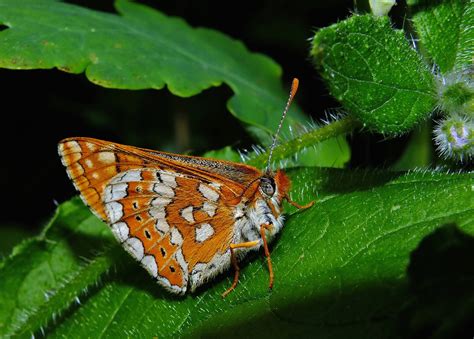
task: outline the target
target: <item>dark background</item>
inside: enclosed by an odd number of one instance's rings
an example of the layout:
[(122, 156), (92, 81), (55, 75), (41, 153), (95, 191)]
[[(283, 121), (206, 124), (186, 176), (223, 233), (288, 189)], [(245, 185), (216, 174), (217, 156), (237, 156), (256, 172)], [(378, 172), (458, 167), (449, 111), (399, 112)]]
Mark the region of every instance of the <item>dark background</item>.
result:
[[(91, 84), (83, 74), (75, 75), (55, 70), (16, 71), (0, 69), (0, 84), (2, 91), (3, 120), (1, 138), (3, 149), (1, 173), (4, 200), (1, 205), (0, 224), (2, 228), (36, 234), (55, 210), (55, 205), (76, 194), (57, 155), (56, 144), (62, 138), (74, 136), (88, 136), (148, 148), (196, 154), (230, 145), (236, 148), (247, 148), (253, 142), (239, 122), (228, 113), (225, 103), (233, 93), (226, 85), (207, 90), (197, 96), (185, 99), (173, 96), (166, 91), (146, 90), (141, 91), (111, 90)], [(244, 42), (250, 50), (268, 55), (283, 67), (283, 82), (289, 86), (293, 77), (300, 78), (300, 89), (296, 99), (297, 103), (316, 120), (322, 118), (326, 109), (339, 107), (338, 103), (331, 98), (309, 59), (310, 40), (314, 31), (348, 17), (354, 9), (353, 1), (261, 1), (254, 3), (201, 1), (197, 2), (169, 1), (139, 1), (170, 15), (182, 17), (193, 26), (202, 26), (215, 29)], [(348, 167), (388, 167), (401, 155), (408, 137), (386, 140), (382, 136), (365, 133), (355, 133), (348, 138), (352, 148), (352, 159)], [(113, 1), (85, 1), (67, 1), (101, 11), (114, 12)], [(401, 27), (404, 23), (404, 5), (399, 4), (392, 13), (395, 24)]]

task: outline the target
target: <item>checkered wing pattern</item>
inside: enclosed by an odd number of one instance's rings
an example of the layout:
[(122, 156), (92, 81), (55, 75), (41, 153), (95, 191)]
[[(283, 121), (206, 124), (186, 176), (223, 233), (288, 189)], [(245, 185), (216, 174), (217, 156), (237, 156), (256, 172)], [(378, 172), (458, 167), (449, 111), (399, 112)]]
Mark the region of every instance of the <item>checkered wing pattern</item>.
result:
[(246, 186), (261, 175), (260, 171), (248, 166), (222, 161), (164, 153), (87, 138), (68, 138), (59, 143), (59, 153), (69, 175), (84, 201), (96, 215), (109, 224), (115, 236), (123, 246), (160, 284), (173, 293), (184, 294), (190, 285), (192, 290), (217, 272), (207, 263), (228, 260), (228, 249), (234, 235), (234, 206), (240, 202), (239, 198), (244, 191)]

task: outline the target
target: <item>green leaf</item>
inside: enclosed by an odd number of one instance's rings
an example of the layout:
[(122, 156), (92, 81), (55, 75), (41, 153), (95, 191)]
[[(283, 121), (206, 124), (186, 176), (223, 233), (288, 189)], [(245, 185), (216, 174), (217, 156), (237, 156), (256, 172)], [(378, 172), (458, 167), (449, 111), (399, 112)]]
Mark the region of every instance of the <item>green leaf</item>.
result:
[(434, 78), (417, 53), (409, 45), (402, 31), (392, 29), (388, 18), (369, 15), (355, 16), (319, 31), (314, 36), (311, 55), (318, 69), (328, 85), (332, 95), (342, 103), (345, 109), (355, 115), (365, 126), (380, 133), (395, 134), (406, 132), (423, 119), (427, 118), (436, 105), (436, 90)]
[[(241, 335), (251, 329), (251, 336), (308, 334), (346, 338), (359, 336), (388, 337), (402, 307), (409, 297), (406, 287), (405, 269), (411, 252), (423, 237), (444, 223), (455, 222), (467, 234), (474, 234), (474, 200), (472, 196), (473, 174), (448, 174), (424, 172), (402, 173), (331, 170), (302, 168), (289, 171), (293, 182), (292, 199), (302, 203), (317, 199), (315, 207), (291, 214), (280, 237), (273, 246), (272, 257), (276, 277), (274, 291), (268, 291), (268, 275), (265, 261), (257, 255), (244, 264), (238, 288), (224, 300), (219, 296), (231, 283), (231, 273), (226, 273), (194, 294), (179, 299), (166, 293), (134, 262), (118, 252), (90, 256), (91, 252), (106, 251), (111, 236), (104, 226), (77, 199), (62, 205), (53, 221), (42, 236), (19, 247), (0, 271), (0, 335), (28, 335), (39, 330), (40, 318), (49, 318), (49, 325), (43, 328), (48, 337), (63, 336), (91, 337), (120, 335), (150, 337)], [(120, 264), (116, 273), (112, 272), (105, 277), (101, 273), (113, 262)], [(52, 304), (44, 298), (44, 293), (56, 289), (57, 299)], [(73, 289), (81, 302), (64, 311), (64, 304), (73, 302)], [(75, 277), (86, 274), (84, 285), (96, 285), (86, 290)], [(101, 260), (100, 268), (89, 269), (87, 265)], [(81, 256), (93, 260), (84, 262)]]
[(443, 1), (426, 2), (414, 8), (413, 20), (420, 42), (421, 48), (427, 55), (439, 68), (442, 73), (448, 72), (454, 69), (462, 69), (468, 66), (472, 66), (474, 51), (474, 15), (474, 2), (467, 0), (441, 0)]
[[(275, 130), (288, 95), (281, 85), (281, 67), (265, 55), (249, 52), (242, 43), (214, 30), (202, 28), (193, 28), (181, 19), (168, 16), (139, 4), (123, 0), (118, 0), (115, 5), (120, 16), (91, 10), (62, 2), (47, 0), (0, 0), (0, 22), (9, 27), (0, 32), (0, 67), (15, 69), (47, 69), (54, 68), (73, 73), (84, 73), (91, 82), (105, 87), (124, 89), (160, 89), (166, 86), (173, 95), (185, 97), (195, 95), (206, 89), (226, 83), (235, 93), (228, 103), (228, 109), (241, 121), (266, 131), (265, 137)], [(307, 120), (297, 107), (293, 106), (289, 113), (288, 120), (285, 125), (300, 123)]]
[[(14, 248), (13, 254), (3, 262), (0, 272), (0, 302), (2, 306), (0, 310), (0, 336), (15, 333), (20, 329), (33, 332), (50, 321), (51, 317), (69, 305), (87, 286), (96, 282), (100, 275), (110, 267), (111, 263), (97, 270), (97, 263), (90, 260), (97, 260), (101, 262), (110, 260), (107, 254), (96, 256), (108, 244), (116, 244), (106, 226), (90, 213), (77, 198), (61, 205), (58, 209), (56, 214), (40, 236), (29, 239)], [(68, 298), (63, 296), (58, 301), (54, 295), (58, 289), (73, 295)], [(88, 273), (92, 277), (80, 273), (86, 268), (96, 268)], [(78, 287), (73, 284), (79, 279), (82, 284)]]
[(33, 235), (20, 225), (2, 225), (0, 228), (0, 258), (10, 253), (13, 247), (19, 243), (24, 239)]
[(234, 151), (231, 146), (227, 146), (223, 148), (218, 150), (209, 151), (204, 154), (203, 153), (203, 157), (214, 159), (226, 160), (228, 161), (237, 162), (241, 162), (241, 158), (238, 153), (238, 152)]
[(300, 152), (295, 152), (295, 156), (287, 162), (285, 167), (290, 167), (303, 166), (307, 167), (314, 166), (340, 168), (344, 168), (350, 159), (351, 153), (350, 148), (347, 144), (345, 136), (340, 136), (338, 137), (329, 139), (313, 145), (309, 148), (302, 148)]
[(428, 121), (420, 126), (420, 128), (413, 131), (407, 146), (402, 155), (392, 167), (393, 170), (398, 170), (398, 171), (424, 168), (428, 168), (432, 164), (433, 154), (432, 136), (431, 131), (432, 125)]

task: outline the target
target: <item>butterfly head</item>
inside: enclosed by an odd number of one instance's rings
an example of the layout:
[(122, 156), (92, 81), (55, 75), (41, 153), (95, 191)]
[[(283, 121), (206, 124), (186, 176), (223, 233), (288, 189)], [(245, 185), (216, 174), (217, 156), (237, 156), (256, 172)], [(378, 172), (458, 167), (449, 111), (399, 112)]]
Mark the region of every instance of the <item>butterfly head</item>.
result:
[(288, 191), (290, 187), (290, 180), (283, 171), (279, 170), (275, 173), (271, 173), (267, 172), (260, 178), (259, 183), (259, 193), (260, 199), (264, 198), (263, 199), (266, 203), (275, 219), (278, 219), (281, 215), (281, 208), (282, 202)]

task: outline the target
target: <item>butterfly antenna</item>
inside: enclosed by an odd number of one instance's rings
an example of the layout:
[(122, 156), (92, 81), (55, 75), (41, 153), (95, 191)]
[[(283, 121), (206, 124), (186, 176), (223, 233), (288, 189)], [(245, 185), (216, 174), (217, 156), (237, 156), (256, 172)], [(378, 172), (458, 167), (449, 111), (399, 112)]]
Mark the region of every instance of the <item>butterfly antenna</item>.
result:
[(290, 106), (297, 91), (299, 83), (299, 80), (295, 77), (292, 82), (292, 84), (289, 97), (284, 110), (277, 129), (276, 133), (274, 134), (272, 143), (270, 147), (269, 154), (266, 171), (268, 174), (270, 171), (272, 154), (275, 147), (277, 138), (283, 124), (283, 122), (286, 116)]

